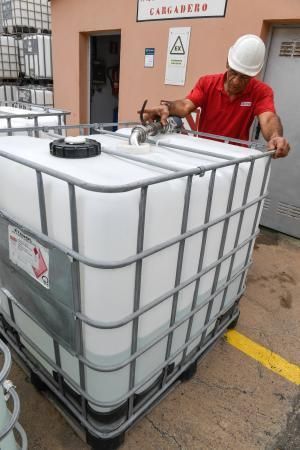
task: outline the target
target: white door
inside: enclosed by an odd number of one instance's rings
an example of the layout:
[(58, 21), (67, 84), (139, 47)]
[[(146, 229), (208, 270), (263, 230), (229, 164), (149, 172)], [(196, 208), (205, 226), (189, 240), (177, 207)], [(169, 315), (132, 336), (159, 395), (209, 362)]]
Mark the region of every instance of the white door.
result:
[(300, 26), (292, 28), (277, 27), (273, 29), (271, 42), (264, 79), (274, 90), (276, 109), (278, 114), (281, 118), (284, 128), (284, 134), (291, 144), (292, 150), (287, 158), (272, 161), (271, 177), (269, 187), (270, 194), (266, 200), (262, 218), (260, 224), (285, 233), (300, 238)]

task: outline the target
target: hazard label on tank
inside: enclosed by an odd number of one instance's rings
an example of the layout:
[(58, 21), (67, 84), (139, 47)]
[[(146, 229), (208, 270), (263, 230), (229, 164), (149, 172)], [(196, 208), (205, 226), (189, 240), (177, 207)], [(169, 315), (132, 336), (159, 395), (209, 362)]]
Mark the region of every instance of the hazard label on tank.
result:
[(8, 228), (9, 256), (10, 260), (16, 265), (22, 269), (39, 283), (46, 288), (49, 289), (49, 250), (41, 245), (41, 244), (25, 233), (16, 227), (9, 225)]

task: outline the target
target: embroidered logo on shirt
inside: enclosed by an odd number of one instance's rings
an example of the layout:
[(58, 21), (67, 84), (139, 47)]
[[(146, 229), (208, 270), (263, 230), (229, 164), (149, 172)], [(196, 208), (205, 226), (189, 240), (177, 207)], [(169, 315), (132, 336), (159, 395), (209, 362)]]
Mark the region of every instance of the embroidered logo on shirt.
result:
[(240, 106), (246, 107), (248, 107), (252, 106), (252, 102), (244, 101), (246, 102), (242, 102), (241, 101)]

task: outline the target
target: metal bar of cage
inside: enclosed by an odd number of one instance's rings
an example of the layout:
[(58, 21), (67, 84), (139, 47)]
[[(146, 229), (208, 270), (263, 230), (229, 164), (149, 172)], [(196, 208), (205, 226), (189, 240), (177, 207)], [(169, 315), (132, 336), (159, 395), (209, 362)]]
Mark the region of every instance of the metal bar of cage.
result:
[[(186, 184), (183, 212), (182, 215), (181, 234), (185, 233), (187, 230), (188, 215), (189, 211), (191, 193), (193, 177), (190, 175), (187, 179)], [(185, 244), (185, 239), (179, 243), (177, 262), (176, 272), (175, 279), (175, 289), (180, 285), (183, 260)], [(173, 327), (176, 317), (178, 303), (179, 291), (176, 291), (173, 296), (172, 305), (171, 315), (169, 323), (169, 330)], [(171, 352), (172, 343), (173, 337), (173, 331), (167, 335), (168, 337), (165, 358), (167, 360), (169, 359)], [(163, 385), (166, 383), (168, 374), (166, 369), (165, 371), (163, 381)]]
[[(190, 134), (196, 136), (207, 138), (226, 143), (235, 143), (245, 147), (256, 148), (263, 150), (265, 150), (266, 146), (259, 142), (241, 140), (220, 135), (216, 135), (197, 131), (183, 129), (178, 131), (184, 131), (185, 134)], [(138, 125), (139, 123), (135, 121), (122, 121), (120, 122), (111, 122), (87, 124), (77, 124), (65, 125), (61, 128), (64, 130), (79, 129), (83, 127), (88, 130), (92, 130), (108, 134), (113, 135), (114, 132), (105, 129), (111, 127), (116, 127), (128, 125)], [(45, 127), (41, 126), (37, 130), (48, 132), (58, 127), (55, 126)], [(33, 127), (28, 127), (26, 128), (22, 128), (16, 129), (19, 131), (24, 131), (27, 129)]]
[[(77, 216), (76, 195), (75, 186), (69, 183), (68, 185), (69, 191), (70, 213), (71, 225), (72, 247), (75, 251), (79, 252), (79, 244), (78, 229)], [(72, 267), (74, 288), (73, 289), (75, 294), (74, 299), (74, 305), (76, 311), (81, 312), (81, 297), (80, 282), (79, 261), (75, 261)], [(82, 321), (77, 320), (79, 321), (75, 321), (76, 331), (75, 335), (76, 339), (76, 347), (78, 354), (83, 355), (84, 349), (83, 339), (82, 332)], [(80, 387), (84, 392), (86, 384), (85, 376), (84, 365), (82, 361), (79, 361), (79, 367)], [(81, 405), (84, 417), (88, 416), (87, 415), (86, 406), (86, 401), (84, 397), (82, 397)]]
[[(147, 198), (147, 187), (143, 187), (141, 190), (140, 195), (139, 214), (137, 236), (137, 253), (143, 251), (145, 221)], [(132, 361), (130, 361), (129, 388), (130, 392), (134, 387), (135, 382), (135, 378), (136, 360), (135, 355), (137, 351), (138, 340), (139, 318), (140, 315), (137, 315), (132, 321), (132, 329), (131, 352)], [(133, 307), (133, 313), (139, 312), (140, 306), (141, 280), (142, 274), (142, 264), (143, 260), (136, 261), (135, 276), (134, 296)], [(133, 415), (134, 401), (134, 394), (129, 399), (128, 416), (129, 418)]]
[[(58, 109), (52, 106), (48, 106), (42, 105), (35, 103), (18, 100), (5, 100), (1, 99), (0, 102), (0, 106), (6, 106), (18, 108), (28, 110), (28, 111), (33, 110), (35, 111), (35, 108), (42, 111), (49, 112), (53, 111), (54, 112), (60, 112), (70, 116), (70, 112), (66, 110), (62, 109)], [(22, 88), (26, 88), (26, 86), (16, 86)], [(11, 85), (10, 87), (16, 87), (15, 85)], [(28, 127), (31, 128), (31, 129), (36, 127)], [(29, 86), (33, 86), (35, 85), (31, 85)], [(11, 113), (7, 113), (8, 115)], [(64, 124), (61, 125), (64, 126)]]
[[(46, 207), (44, 187), (42, 175), (40, 172), (36, 171), (37, 182), (37, 186), (39, 202), (39, 207), (41, 227), (43, 234), (48, 235), (48, 227), (47, 220)], [(58, 342), (53, 338), (53, 342), (55, 357), (56, 364), (61, 368), (61, 363), (60, 350)], [(59, 374), (59, 383), (61, 391), (63, 392), (63, 384), (61, 376)]]
[[(0, 100), (0, 107), (3, 106), (18, 108), (34, 112), (33, 117), (42, 115), (45, 116), (56, 116), (54, 115), (66, 116), (70, 115), (70, 112), (62, 109), (57, 109), (53, 107), (43, 106), (44, 105), (35, 104), (12, 100)], [(13, 118), (23, 118), (28, 116), (26, 115), (21, 115), (16, 113), (16, 114), (5, 111), (4, 113), (0, 113), (0, 118), (7, 116)], [(28, 128), (32, 131), (39, 131), (39, 125), (35, 125), (32, 127), (24, 127), (22, 131), (28, 130)], [(66, 124), (58, 125), (60, 127)], [(12, 131), (17, 129), (13, 128)], [(27, 113), (30, 114), (30, 112)]]
[[(205, 215), (204, 220), (204, 224), (206, 227), (203, 232), (202, 235), (201, 247), (198, 264), (198, 273), (203, 273), (204, 275), (203, 266), (204, 256), (206, 248), (207, 235), (208, 231), (208, 225), (210, 222), (210, 216), (211, 210), (212, 200), (214, 189), (215, 180), (216, 172), (214, 169), (211, 173), (209, 184), (208, 193), (208, 199), (207, 199)], [(192, 303), (191, 308), (191, 312), (195, 310), (197, 303), (199, 289), (200, 283), (200, 276), (196, 281), (194, 291)], [(190, 338), (192, 328), (193, 324), (194, 315), (192, 315), (189, 320), (186, 337), (185, 343), (187, 343)], [(185, 361), (187, 354), (187, 348), (186, 348), (183, 355), (183, 361)]]

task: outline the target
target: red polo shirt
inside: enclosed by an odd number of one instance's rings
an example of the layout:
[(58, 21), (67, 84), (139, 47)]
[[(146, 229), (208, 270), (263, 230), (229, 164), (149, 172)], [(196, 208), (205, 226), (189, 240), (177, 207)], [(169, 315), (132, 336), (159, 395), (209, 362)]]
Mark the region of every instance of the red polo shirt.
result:
[(254, 78), (250, 80), (243, 93), (237, 96), (234, 100), (230, 100), (228, 95), (223, 88), (226, 74), (219, 74), (209, 75), (201, 77), (186, 98), (190, 99), (196, 106), (201, 108), (201, 113), (198, 131), (230, 137), (245, 140), (249, 140), (249, 130), (255, 116), (267, 111), (275, 112), (273, 92), (271, 88), (266, 84)]

